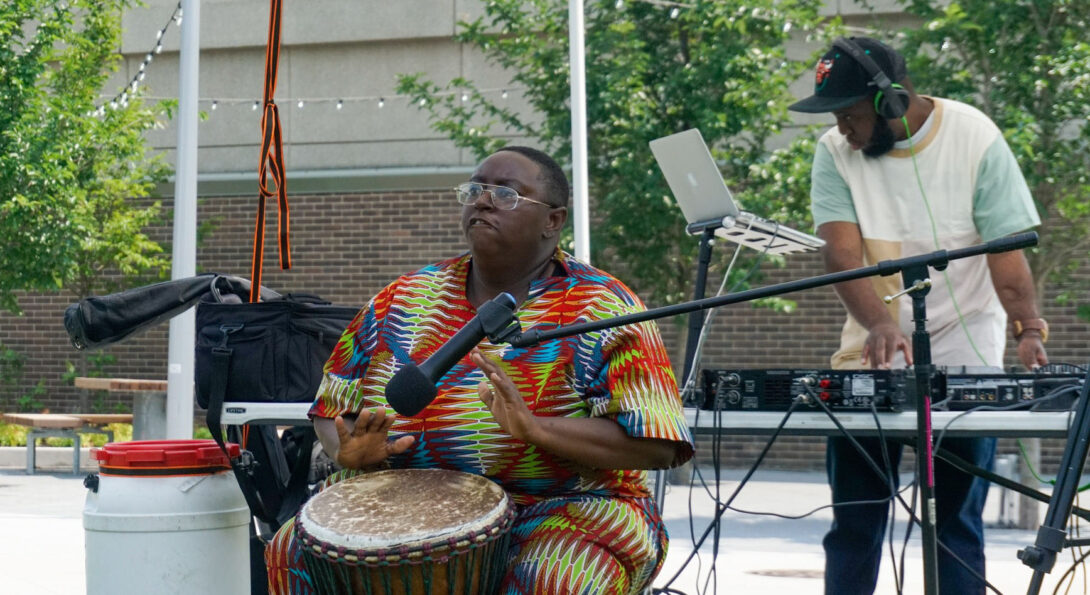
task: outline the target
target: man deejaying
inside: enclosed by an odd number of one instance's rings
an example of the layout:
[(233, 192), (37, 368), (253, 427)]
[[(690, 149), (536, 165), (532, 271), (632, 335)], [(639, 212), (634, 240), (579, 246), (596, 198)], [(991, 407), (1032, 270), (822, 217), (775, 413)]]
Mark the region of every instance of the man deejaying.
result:
[[(1040, 222), (1024, 178), (998, 127), (979, 110), (959, 102), (915, 93), (901, 54), (876, 40), (860, 37), (839, 40), (818, 62), (814, 95), (789, 107), (796, 112), (833, 113), (837, 124), (819, 139), (813, 161), (811, 199), (817, 234), (827, 242), (823, 250), (826, 271), (835, 272), (943, 249), (961, 248), (1032, 228)], [(945, 273), (934, 273), (926, 304), (934, 365), (1002, 366), (1008, 319), (1018, 346), (1018, 358), (1027, 369), (1046, 364), (1047, 323), (1038, 315), (1032, 275), (1020, 250), (952, 261)], [(826, 463), (834, 505), (834, 522), (823, 543), (826, 552), (825, 593), (847, 595), (874, 592), (892, 491), (887, 478), (876, 475), (846, 438), (829, 438)], [(832, 357), (832, 368), (886, 368), (912, 365), (910, 298), (885, 305), (879, 297), (898, 293), (902, 282), (899, 275), (839, 283), (835, 289), (848, 313), (839, 349)], [(985, 593), (982, 513), (988, 483), (935, 460), (935, 488), (939, 586), (942, 593), (966, 595)], [(989, 468), (994, 464), (995, 438), (946, 438), (941, 446), (974, 465)], [(882, 449), (877, 439), (859, 439), (870, 458), (882, 466)], [(894, 483), (902, 451), (899, 443), (886, 443)]]
[[(405, 275), (383, 289), (348, 327), (325, 367), (325, 377), (310, 412), (325, 451), (344, 467), (330, 482), (383, 466), (448, 469), (482, 475), (502, 485), (518, 506), (501, 593), (640, 593), (656, 575), (666, 555), (667, 537), (657, 506), (649, 494), (646, 470), (680, 465), (692, 456), (693, 448), (671, 366), (655, 324), (635, 324), (545, 342), (525, 349), (484, 341), (445, 375), (436, 398), (412, 417), (388, 415), (385, 388), (397, 370), (422, 361), (470, 321), (482, 305), (504, 292), (514, 296), (522, 328), (550, 328), (618, 316), (645, 309), (636, 295), (611, 275), (578, 261), (558, 249), (559, 234), (567, 218), (569, 187), (564, 172), (551, 158), (537, 150), (511, 146), (494, 153), (479, 165), (469, 182), (455, 189), (470, 252)], [(289, 520), (266, 550), (270, 592), (297, 595), (314, 592)]]

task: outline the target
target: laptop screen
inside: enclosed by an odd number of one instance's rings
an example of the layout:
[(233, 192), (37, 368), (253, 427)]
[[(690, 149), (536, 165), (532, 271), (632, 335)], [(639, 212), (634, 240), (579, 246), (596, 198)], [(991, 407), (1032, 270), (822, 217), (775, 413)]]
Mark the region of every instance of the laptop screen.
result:
[(742, 211), (734, 200), (699, 130), (691, 129), (650, 141), (650, 147), (688, 223), (687, 232), (695, 234), (702, 233), (704, 229), (714, 229), (715, 235), (760, 251), (781, 254), (814, 250), (824, 245), (824, 240)]
[(699, 130), (692, 129), (650, 141), (650, 147), (680, 208), (689, 224), (721, 219), (727, 216), (738, 216), (740, 212)]

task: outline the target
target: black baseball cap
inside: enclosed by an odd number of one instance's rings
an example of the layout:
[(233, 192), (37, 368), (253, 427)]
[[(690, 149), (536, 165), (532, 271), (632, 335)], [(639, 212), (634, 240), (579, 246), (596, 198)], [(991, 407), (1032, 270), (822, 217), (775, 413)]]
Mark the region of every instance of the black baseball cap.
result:
[[(813, 95), (789, 106), (788, 110), (810, 113), (823, 113), (846, 108), (871, 95), (877, 90), (872, 74), (847, 51), (835, 45), (818, 60), (816, 68), (815, 89)], [(907, 75), (905, 60), (901, 54), (879, 41), (865, 37), (851, 37), (852, 41), (895, 83), (903, 82)]]

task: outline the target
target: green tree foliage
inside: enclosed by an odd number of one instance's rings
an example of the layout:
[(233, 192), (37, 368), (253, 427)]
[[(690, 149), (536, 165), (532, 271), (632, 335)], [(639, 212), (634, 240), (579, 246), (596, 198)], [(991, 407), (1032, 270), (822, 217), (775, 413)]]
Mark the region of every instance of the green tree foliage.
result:
[[(811, 58), (795, 61), (785, 56), (784, 43), (793, 36), (808, 36), (817, 23), (819, 2), (806, 0), (732, 0), (698, 1), (680, 5), (634, 1), (598, 0), (585, 3), (586, 89), (592, 246), (596, 262), (601, 261), (655, 301), (671, 302), (689, 298), (698, 242), (684, 233), (685, 223), (647, 145), (651, 139), (698, 127), (719, 161), (725, 179), (748, 209), (787, 223), (804, 225), (808, 218), (808, 189), (812, 139), (804, 138), (775, 154), (768, 149), (787, 121), (788, 85), (813, 65)], [(484, 17), (462, 25), (457, 39), (482, 51), (490, 61), (505, 68), (531, 109), (523, 114), (492, 94), (481, 93), (474, 81), (459, 78), (441, 85), (416, 75), (400, 77), (399, 92), (411, 95), (428, 112), (434, 127), (480, 158), (517, 136), (528, 137), (564, 162), (569, 161), (571, 139), (568, 42), (568, 3), (561, 0), (493, 0), (486, 4)]]
[(155, 114), (134, 97), (96, 116), (95, 109), (111, 94), (103, 88), (120, 63), (120, 15), (126, 0), (71, 0), (66, 3), (43, 0), (6, 0), (0, 8), (0, 149), (0, 275), (0, 307), (17, 312), (16, 290), (67, 290), (78, 298), (109, 287), (106, 272), (130, 275), (152, 270), (166, 271), (161, 247), (142, 231), (159, 216), (159, 203), (135, 202), (147, 196), (152, 184), (165, 178), (167, 169), (158, 159), (147, 156), (143, 133), (156, 124)]
[(1040, 247), (1028, 254), (1040, 292), (1046, 281), (1063, 281), (1070, 288), (1070, 272), (1086, 262), (1090, 245), (1090, 114), (1090, 43), (1086, 35), (1090, 21), (1090, 3), (1083, 0), (958, 0), (954, 2), (903, 0), (906, 11), (922, 19), (921, 26), (900, 32), (903, 38), (894, 42), (905, 49), (913, 81), (920, 92), (962, 100), (980, 108), (998, 124), (1019, 161), (1043, 219)]

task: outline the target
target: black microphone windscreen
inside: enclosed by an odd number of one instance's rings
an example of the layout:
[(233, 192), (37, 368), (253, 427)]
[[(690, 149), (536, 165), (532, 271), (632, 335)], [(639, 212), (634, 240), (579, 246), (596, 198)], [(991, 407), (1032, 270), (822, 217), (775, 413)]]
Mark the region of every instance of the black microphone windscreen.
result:
[(398, 370), (387, 385), (385, 392), (388, 404), (399, 414), (405, 416), (411, 416), (415, 415), (425, 408), (437, 395), (437, 390), (432, 380), (415, 365), (410, 364)]

